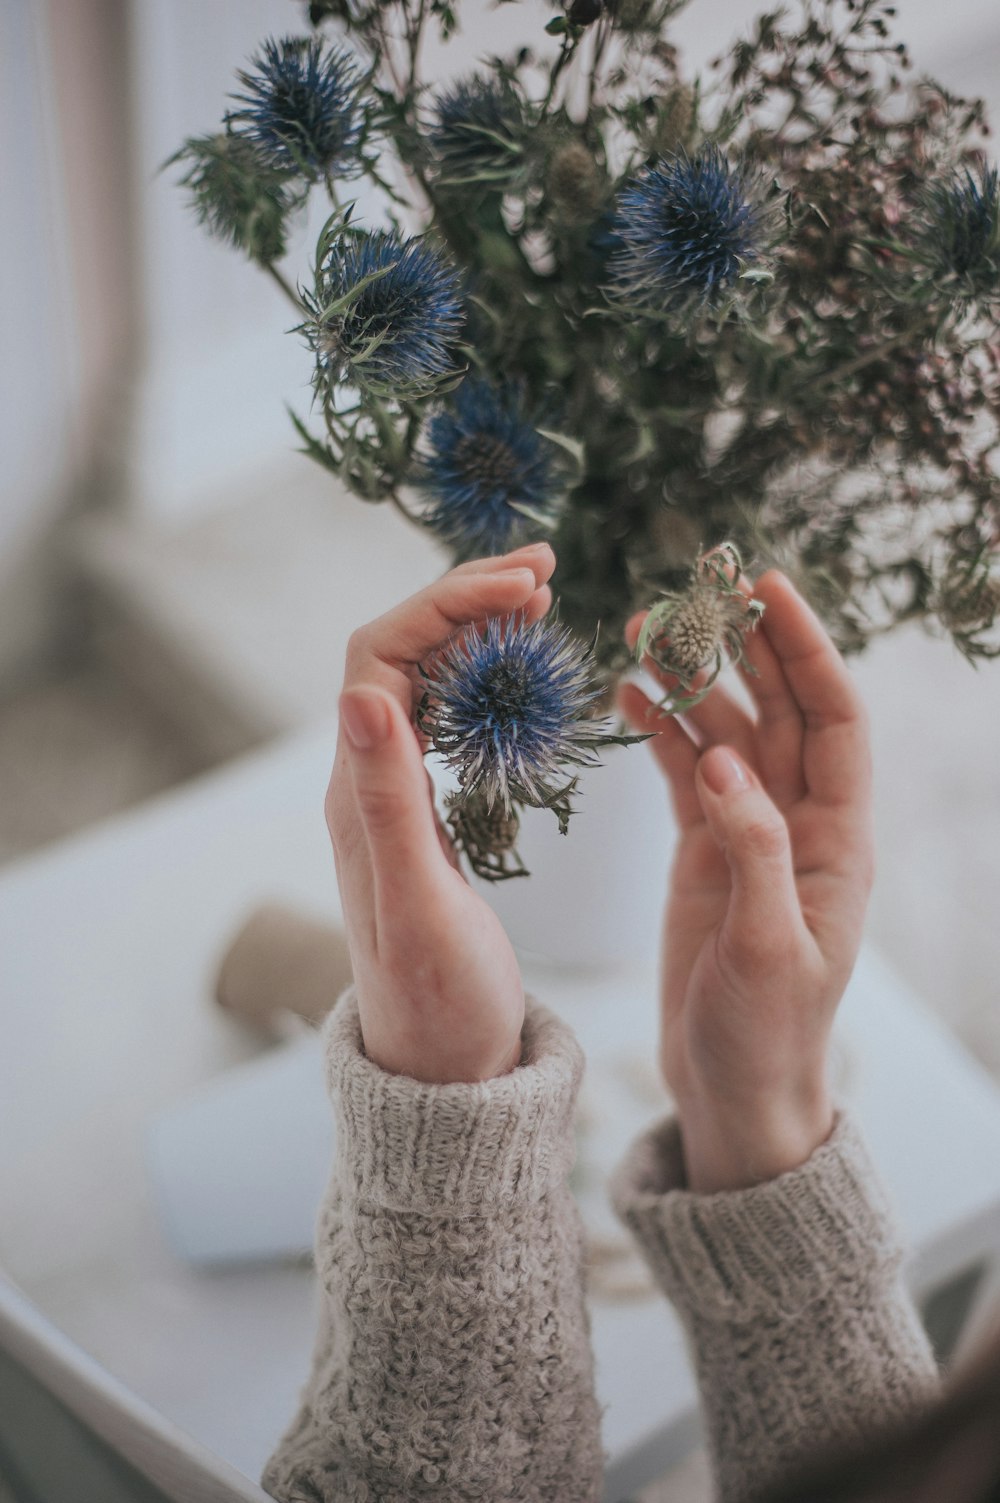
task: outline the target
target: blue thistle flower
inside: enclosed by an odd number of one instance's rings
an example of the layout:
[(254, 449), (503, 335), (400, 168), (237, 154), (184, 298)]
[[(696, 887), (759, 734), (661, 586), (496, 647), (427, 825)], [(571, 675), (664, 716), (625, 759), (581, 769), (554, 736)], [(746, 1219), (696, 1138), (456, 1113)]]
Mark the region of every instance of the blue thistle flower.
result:
[(450, 184), (506, 182), (522, 156), (523, 115), (520, 102), (512, 87), (504, 80), (475, 74), (454, 84), (436, 98), (433, 118), (428, 135), (439, 181)]
[(536, 534), (553, 514), (553, 493), (558, 483), (558, 462), (553, 445), (524, 417), (517, 390), (472, 377), (462, 382), (447, 407), (432, 416), (427, 426), (427, 452), (420, 461), (413, 482), (430, 503), (423, 520), (461, 559), (505, 552)]
[(303, 295), (312, 317), (302, 328), (318, 360), (314, 383), (319, 391), (344, 383), (374, 394), (397, 396), (426, 394), (456, 372), (454, 353), (464, 316), (459, 275), (435, 248), (420, 239), (404, 239), (396, 232), (376, 231), (363, 236), (349, 235), (339, 239), (319, 271), (315, 293)]
[(1000, 292), (1000, 188), (997, 169), (982, 165), (977, 172), (965, 168), (932, 185), (928, 193), (921, 239), (923, 259), (937, 275), (957, 279), (967, 299), (996, 297)]
[(568, 767), (597, 764), (597, 746), (603, 743), (606, 723), (589, 718), (599, 691), (591, 676), (592, 651), (564, 627), (542, 620), (529, 624), (516, 617), (503, 623), (495, 617), (481, 630), (471, 626), (444, 648), (425, 675), (428, 688), (418, 714), (419, 726), (458, 777), (463, 799), (481, 799), (489, 811), (498, 806), (509, 816), (515, 803), (554, 807), (572, 789), (573, 776), (566, 777)]
[(328, 175), (344, 178), (356, 176), (361, 169), (358, 151), (363, 132), (364, 112), (361, 95), (363, 79), (351, 52), (334, 45), (325, 48), (319, 39), (268, 39), (252, 61), (253, 72), (241, 71), (237, 75), (246, 92), (232, 96), (245, 108), (227, 115), (227, 123), (252, 144), (266, 164), (291, 174), (300, 173), (312, 178)]
[(613, 230), (621, 243), (609, 265), (612, 295), (653, 312), (675, 313), (692, 303), (712, 304), (736, 281), (745, 263), (760, 259), (766, 213), (756, 198), (750, 175), (739, 167), (732, 167), (715, 147), (707, 148), (691, 158), (682, 153), (666, 159), (627, 185), (619, 197)]

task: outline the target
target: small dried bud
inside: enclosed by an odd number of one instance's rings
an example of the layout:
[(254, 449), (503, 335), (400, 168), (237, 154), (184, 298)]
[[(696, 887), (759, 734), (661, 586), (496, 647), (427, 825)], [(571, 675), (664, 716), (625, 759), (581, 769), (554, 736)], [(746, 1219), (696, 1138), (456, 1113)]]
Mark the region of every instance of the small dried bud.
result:
[(695, 93), (688, 85), (678, 84), (663, 101), (656, 117), (650, 147), (661, 155), (667, 155), (687, 144), (695, 118)]
[(600, 202), (602, 186), (600, 170), (591, 151), (581, 141), (567, 141), (557, 148), (548, 165), (547, 184), (550, 197), (562, 214), (585, 219), (590, 217)]
[(684, 593), (668, 592), (649, 612), (636, 644), (636, 655), (640, 663), (647, 654), (662, 672), (677, 677), (681, 689), (687, 691), (699, 670), (708, 669), (707, 681), (691, 693), (669, 693), (663, 703), (672, 713), (690, 708), (706, 695), (727, 658), (744, 663), (743, 639), (756, 625), (764, 609), (763, 603), (746, 596), (735, 583), (744, 568), (737, 546), (726, 541), (699, 558), (693, 566), (690, 585)]
[(571, 24), (582, 27), (590, 26), (600, 17), (603, 8), (601, 0), (573, 0), (567, 12), (567, 17)]
[(501, 802), (490, 808), (484, 795), (477, 794), (470, 797), (451, 795), (447, 800), (447, 822), (456, 848), (467, 860), (473, 872), (484, 880), (498, 881), (527, 873), (515, 851), (519, 830), (519, 817), (515, 811), (506, 812)]

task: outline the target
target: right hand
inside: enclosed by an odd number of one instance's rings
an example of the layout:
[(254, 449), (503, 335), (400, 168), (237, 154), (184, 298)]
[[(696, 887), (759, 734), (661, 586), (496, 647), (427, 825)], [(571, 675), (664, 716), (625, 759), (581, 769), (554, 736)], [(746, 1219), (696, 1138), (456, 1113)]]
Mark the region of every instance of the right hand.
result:
[[(847, 668), (818, 618), (782, 573), (771, 569), (752, 591), (767, 607), (760, 624), (746, 639), (744, 652), (759, 676), (742, 673), (758, 712), (749, 715), (719, 682), (683, 719), (660, 712), (635, 684), (622, 689), (621, 707), (636, 728), (658, 733), (650, 744), (669, 781), (679, 834), (664, 922), (660, 1067), (677, 1103), (689, 1186), (696, 1191), (735, 1189), (773, 1177), (804, 1162), (830, 1133), (834, 1115), (826, 1078), (826, 1056), (833, 1019), (857, 958), (874, 872), (869, 741), (865, 708)], [(635, 643), (643, 615), (630, 621), (626, 637)]]
[(525, 1003), (518, 963), (498, 917), (461, 875), (449, 839), (436, 817), (430, 783), (412, 716), (422, 688), (417, 666), (464, 626), (516, 612), (537, 620), (551, 605), (550, 577), (556, 564), (551, 548), (541, 543), (505, 556), (465, 563), (354, 634), (348, 648), (336, 757), (325, 806), (334, 850), (365, 1051), (385, 1071), (433, 1083), (481, 1081), (510, 1071), (518, 1063)]

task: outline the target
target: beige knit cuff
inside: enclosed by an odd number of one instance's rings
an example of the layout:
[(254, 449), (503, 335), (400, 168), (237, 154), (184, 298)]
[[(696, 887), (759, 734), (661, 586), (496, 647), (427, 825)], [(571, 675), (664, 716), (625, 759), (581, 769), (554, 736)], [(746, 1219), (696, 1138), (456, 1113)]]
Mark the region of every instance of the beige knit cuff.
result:
[(727, 1322), (755, 1321), (762, 1316), (791, 1316), (835, 1287), (842, 1292), (855, 1285), (863, 1302), (867, 1290), (894, 1277), (901, 1261), (900, 1236), (859, 1131), (848, 1113), (840, 1110), (831, 1136), (802, 1166), (765, 1183), (741, 1190), (699, 1195), (686, 1189), (679, 1126), (675, 1119), (663, 1120), (636, 1140), (613, 1177), (609, 1191), (617, 1213), (635, 1235), (656, 1279), (682, 1313)]
[(384, 1071), (365, 1056), (355, 994), (352, 987), (341, 998), (324, 1027), (327, 1079), (334, 1103), (337, 1131), (337, 1173), (343, 1191), (389, 1209), (433, 1216), (493, 1214), (506, 1203), (537, 1200), (568, 1177), (575, 1156), (574, 1109), (583, 1070), (583, 1054), (569, 1027), (541, 1004), (527, 998), (520, 1064), (512, 1072), (487, 1082), (434, 1085)]

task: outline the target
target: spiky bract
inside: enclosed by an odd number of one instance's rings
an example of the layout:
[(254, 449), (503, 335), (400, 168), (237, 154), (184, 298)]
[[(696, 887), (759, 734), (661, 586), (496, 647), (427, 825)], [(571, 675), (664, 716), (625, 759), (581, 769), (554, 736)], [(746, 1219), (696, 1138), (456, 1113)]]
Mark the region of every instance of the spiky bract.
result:
[(471, 627), (444, 649), (428, 673), (428, 690), (419, 720), (435, 748), (456, 773), (464, 796), (481, 795), (488, 810), (498, 805), (508, 814), (515, 803), (549, 806), (573, 784), (572, 767), (595, 764), (604, 724), (588, 718), (599, 690), (594, 684), (590, 649), (565, 628), (542, 620), (531, 624), (513, 618), (505, 624), (493, 618), (482, 631)]
[(727, 160), (712, 146), (691, 157), (683, 153), (666, 158), (627, 185), (619, 195), (614, 230), (621, 243), (609, 264), (611, 295), (650, 312), (674, 313), (691, 304), (713, 304), (733, 285), (746, 265), (762, 257), (765, 215), (750, 174)]
[(486, 184), (506, 181), (517, 166), (523, 152), (524, 126), (521, 102), (507, 80), (474, 74), (443, 91), (435, 100), (433, 120), (427, 133), (438, 181), (449, 184)]
[(517, 390), (469, 377), (427, 424), (427, 449), (415, 473), (415, 484), (430, 504), (422, 520), (447, 543), (458, 559), (504, 552), (542, 533), (554, 515), (553, 499), (558, 485), (558, 466), (555, 447), (524, 416)]
[[(763, 602), (747, 597), (736, 585), (743, 567), (739, 551), (733, 543), (723, 543), (698, 559), (692, 569), (689, 586), (685, 592), (668, 592), (650, 609), (636, 642), (636, 657), (640, 664), (647, 655), (662, 672), (677, 678), (677, 689), (668, 691), (660, 707), (672, 712), (690, 709), (706, 696), (728, 657), (743, 664), (749, 673), (755, 672), (744, 656), (744, 637), (755, 627), (764, 611)], [(692, 691), (693, 680), (702, 669), (708, 669), (708, 676), (698, 689)]]
[(247, 139), (270, 166), (291, 174), (300, 173), (312, 179), (323, 177), (350, 178), (360, 173), (359, 147), (363, 131), (362, 75), (352, 53), (336, 45), (324, 46), (320, 39), (287, 38), (266, 40), (252, 62), (252, 71), (241, 70), (237, 75), (245, 91), (233, 97), (243, 107), (227, 116), (227, 124)]
[(981, 299), (988, 302), (1000, 296), (1000, 186), (996, 167), (981, 166), (976, 169), (965, 168), (932, 185), (928, 192), (920, 241), (920, 255), (936, 277), (946, 279), (959, 297), (967, 301)]
[(421, 239), (405, 239), (395, 232), (376, 231), (366, 235), (346, 234), (335, 242), (319, 272), (315, 292), (303, 295), (312, 318), (302, 327), (317, 358), (315, 384), (321, 392), (342, 383), (371, 393), (397, 397), (426, 394), (456, 373), (456, 345), (464, 320), (459, 274), (433, 246)]
[(297, 201), (286, 177), (262, 160), (252, 145), (240, 136), (222, 132), (216, 135), (188, 140), (172, 161), (189, 164), (180, 184), (188, 189), (196, 218), (215, 236), (242, 251), (253, 260), (265, 264), (282, 258), (286, 248), (286, 220)]

